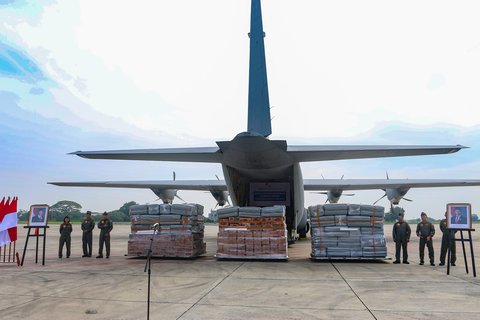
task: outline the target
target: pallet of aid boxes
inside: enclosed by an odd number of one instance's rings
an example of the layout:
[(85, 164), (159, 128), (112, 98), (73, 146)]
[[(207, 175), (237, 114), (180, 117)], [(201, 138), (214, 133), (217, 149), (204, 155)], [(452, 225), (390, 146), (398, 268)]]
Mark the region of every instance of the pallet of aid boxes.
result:
[[(158, 257), (181, 258), (193, 258), (206, 253), (206, 245), (204, 241), (204, 227), (203, 206), (196, 204), (155, 204), (153, 205), (135, 205), (130, 207), (131, 227), (128, 244), (128, 255), (139, 256), (146, 256), (150, 247), (151, 240), (153, 236), (152, 252), (152, 256)], [(152, 228), (155, 223), (158, 223), (155, 233)]]
[(249, 259), (282, 260), (288, 259), (287, 248), (287, 235), (285, 219), (285, 206), (275, 206), (273, 207), (230, 207), (217, 210), (219, 222), (219, 231), (217, 239), (217, 252), (216, 257), (220, 259)]
[(350, 204), (326, 204), (320, 205), (310, 206), (308, 210), (310, 218), (311, 230), (311, 239), (312, 249), (311, 256), (313, 260), (332, 259), (381, 259), (386, 258), (387, 254), (386, 242), (383, 229), (384, 221), (384, 207), (378, 206)]

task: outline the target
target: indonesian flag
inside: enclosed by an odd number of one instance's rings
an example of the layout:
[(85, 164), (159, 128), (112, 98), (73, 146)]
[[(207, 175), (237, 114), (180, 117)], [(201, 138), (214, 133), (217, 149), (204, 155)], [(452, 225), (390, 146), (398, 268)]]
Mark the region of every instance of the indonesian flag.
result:
[(18, 198), (14, 197), (10, 202), (10, 197), (5, 201), (4, 197), (0, 203), (0, 247), (4, 245), (17, 240), (17, 225), (18, 221), (17, 216), (17, 204)]

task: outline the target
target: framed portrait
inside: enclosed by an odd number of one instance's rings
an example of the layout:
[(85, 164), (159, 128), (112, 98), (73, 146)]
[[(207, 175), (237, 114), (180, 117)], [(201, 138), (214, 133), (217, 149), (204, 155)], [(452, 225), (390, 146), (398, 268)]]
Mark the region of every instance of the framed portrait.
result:
[(40, 227), (43, 226), (47, 226), (48, 218), (49, 206), (45, 204), (41, 204), (43, 205), (33, 205), (30, 207), (30, 211), (28, 223), (29, 226), (36, 226)]
[(464, 229), (471, 229), (472, 225), (472, 220), (471, 205), (467, 203), (451, 203), (447, 205), (447, 228)]

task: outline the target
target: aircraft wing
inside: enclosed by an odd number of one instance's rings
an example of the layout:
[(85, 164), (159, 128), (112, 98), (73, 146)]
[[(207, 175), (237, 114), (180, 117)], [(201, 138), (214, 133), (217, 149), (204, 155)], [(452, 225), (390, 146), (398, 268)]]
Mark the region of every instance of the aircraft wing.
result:
[(454, 153), (466, 147), (459, 145), (430, 146), (428, 145), (408, 146), (370, 145), (346, 146), (348, 145), (333, 145), (329, 146), (287, 146), (287, 153), (297, 162), (322, 161), (333, 160), (356, 159), (375, 158), (390, 157), (409, 156), (430, 155)]
[(47, 182), (50, 184), (58, 186), (79, 187), (91, 187), (114, 188), (132, 188), (149, 189), (153, 188), (164, 189), (189, 190), (211, 191), (210, 190), (228, 191), (224, 180), (176, 180), (174, 181), (108, 181), (86, 182)]
[(71, 154), (90, 159), (101, 159), (124, 160), (135, 160), (158, 161), (192, 162), (220, 163), (222, 159), (222, 154), (218, 147), (200, 147), (196, 148), (179, 148), (157, 149), (118, 150), (96, 151), (78, 151), (70, 153)]
[(446, 187), (455, 187), (480, 186), (480, 180), (456, 179), (342, 179), (304, 179), (304, 191), (312, 191), (338, 189), (345, 190), (365, 190), (376, 189), (399, 188), (423, 188)]

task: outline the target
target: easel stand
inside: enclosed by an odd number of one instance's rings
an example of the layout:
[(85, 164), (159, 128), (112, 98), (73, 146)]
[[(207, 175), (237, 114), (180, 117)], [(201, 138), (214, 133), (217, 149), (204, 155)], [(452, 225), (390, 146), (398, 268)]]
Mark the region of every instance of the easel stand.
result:
[[(25, 245), (22, 256), (21, 264), (19, 265), (23, 266), (24, 261), (29, 239), (31, 237), (36, 237), (36, 251), (35, 255), (36, 255), (35, 261), (36, 265), (38, 263), (39, 243), (39, 237), (43, 237), (43, 243), (42, 262), (42, 266), (46, 265), (45, 264), (46, 239), (46, 231), (49, 226), (25, 226), (23, 227), (28, 229)], [(36, 228), (40, 229), (37, 235), (33, 234), (31, 234), (32, 229)], [(44, 230), (42, 234), (40, 230)]]
[[(463, 255), (464, 259), (465, 267), (467, 275), (469, 273), (467, 259), (466, 255), (465, 242), (469, 242), (470, 246), (472, 265), (473, 272), (473, 276), (476, 277), (476, 269), (475, 265), (473, 245), (472, 236), (471, 232), (476, 230), (474, 229), (458, 229), (452, 228), (448, 230), (450, 231), (448, 242), (448, 249), (447, 275), (451, 274), (450, 273), (451, 255), (451, 241), (457, 241), (462, 242)], [(455, 238), (455, 232), (460, 230), (460, 239)], [(463, 231), (468, 231), (468, 238), (464, 238)]]
[(150, 291), (151, 285), (151, 258), (153, 251), (152, 251), (154, 239), (157, 232), (157, 226), (154, 226), (153, 233), (151, 239), (149, 250), (147, 255), (147, 259), (146, 264), (144, 269), (144, 273), (148, 271), (148, 280), (147, 307), (147, 320), (151, 319), (150, 318), (150, 295), (151, 289)]

